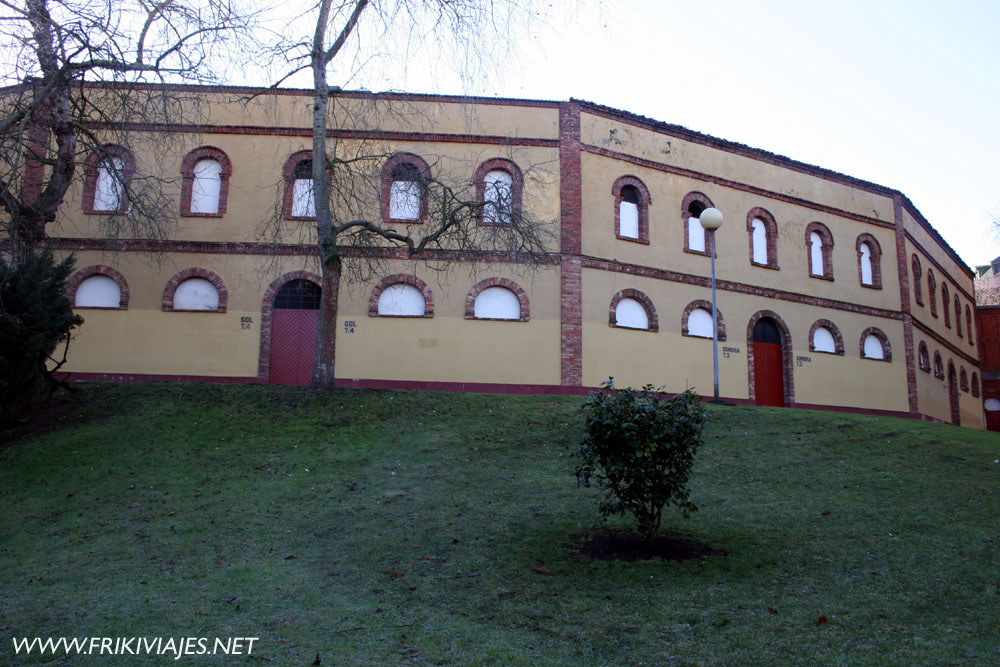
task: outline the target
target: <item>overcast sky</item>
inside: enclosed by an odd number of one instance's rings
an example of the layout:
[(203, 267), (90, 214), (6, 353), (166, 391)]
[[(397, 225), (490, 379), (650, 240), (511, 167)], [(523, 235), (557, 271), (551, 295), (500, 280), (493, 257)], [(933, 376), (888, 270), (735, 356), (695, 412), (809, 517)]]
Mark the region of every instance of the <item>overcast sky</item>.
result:
[(437, 73), (430, 80), (411, 69), (403, 80), (386, 74), (384, 80), (357, 80), (366, 88), (562, 100), (575, 97), (677, 124), (903, 191), (970, 267), (1000, 255), (1000, 241), (991, 223), (1000, 216), (1000, 88), (1000, 2), (994, 0), (840, 0), (824, 3), (785, 0), (676, 2), (665, 0), (597, 0), (573, 16), (557, 15), (520, 43), (520, 57), (504, 76), (462, 91)]

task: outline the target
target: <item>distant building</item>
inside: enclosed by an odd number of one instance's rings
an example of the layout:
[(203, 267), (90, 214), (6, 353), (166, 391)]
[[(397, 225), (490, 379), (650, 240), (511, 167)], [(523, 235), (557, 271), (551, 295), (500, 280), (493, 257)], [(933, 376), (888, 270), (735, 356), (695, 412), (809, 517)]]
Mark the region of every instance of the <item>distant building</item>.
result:
[[(444, 388), (457, 390), (576, 393), (614, 376), (619, 386), (649, 384), (711, 392), (710, 243), (696, 220), (705, 207), (717, 207), (726, 217), (717, 237), (721, 394), (734, 401), (917, 417), (982, 428), (984, 421), (972, 272), (901, 192), (770, 153), (592, 103), (389, 94), (337, 93), (328, 132), (347, 150), (367, 139), (386, 146), (381, 186), (369, 214), (401, 227), (420, 223), (422, 204), (413, 174), (432, 173), (499, 188), (536, 220), (549, 220), (555, 263), (527, 272), (515, 257), (495, 258), (470, 276), (459, 253), (440, 255), (455, 266), (447, 273), (393, 255), (370, 281), (341, 287), (336, 371), (343, 386)], [(319, 292), (308, 173), (311, 143), (311, 99), (309, 91), (260, 92), (246, 107), (233, 101), (244, 89), (183, 89), (210, 103), (196, 124), (130, 127), (136, 143), (112, 148), (126, 169), (156, 171), (175, 179), (177, 230), (171, 239), (104, 240), (99, 222), (128, 205), (108, 174), (92, 161), (83, 186), (71, 192), (48, 244), (79, 258), (69, 294), (87, 322), (73, 340), (68, 368), (76, 379), (302, 382), (311, 364)], [(275, 213), (282, 219), (279, 254), (259, 236), (264, 219)], [(502, 210), (485, 224), (505, 224)]]

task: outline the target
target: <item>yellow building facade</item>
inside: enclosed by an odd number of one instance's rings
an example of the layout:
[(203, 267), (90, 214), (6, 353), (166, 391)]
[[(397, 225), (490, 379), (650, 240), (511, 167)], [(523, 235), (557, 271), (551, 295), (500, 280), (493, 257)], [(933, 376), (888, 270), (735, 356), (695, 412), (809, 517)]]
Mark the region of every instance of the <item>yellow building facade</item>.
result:
[[(381, 160), (381, 182), (371, 186), (368, 216), (404, 230), (419, 223), (421, 202), (409, 199), (407, 173), (424, 173), (483, 192), (484, 181), (513, 196), (512, 205), (548, 232), (549, 258), (531, 265), (500, 255), (472, 263), (468, 254), (442, 252), (417, 261), (389, 252), (377, 265), (350, 258), (340, 292), (336, 358), (337, 383), (345, 386), (418, 387), (484, 391), (577, 393), (598, 386), (611, 375), (619, 386), (653, 384), (675, 392), (690, 386), (707, 395), (712, 389), (710, 264), (713, 241), (696, 223), (701, 210), (714, 206), (726, 217), (714, 240), (718, 283), (720, 394), (731, 401), (856, 411), (934, 419), (982, 429), (981, 374), (974, 322), (973, 273), (901, 192), (772, 154), (590, 103), (337, 92), (327, 129), (333, 152)], [(96, 162), (68, 197), (46, 243), (78, 258), (69, 294), (86, 323), (73, 337), (67, 369), (75, 379), (285, 382), (289, 364), (308, 367), (313, 341), (287, 333), (293, 310), (311, 310), (319, 274), (314, 224), (297, 184), (311, 147), (311, 92), (209, 88), (192, 90), (200, 100), (197, 122), (126, 126), (128, 142), (114, 145), (130, 178), (154, 175), (174, 202), (165, 238), (107, 238), (101, 228), (117, 211), (128, 212)]]

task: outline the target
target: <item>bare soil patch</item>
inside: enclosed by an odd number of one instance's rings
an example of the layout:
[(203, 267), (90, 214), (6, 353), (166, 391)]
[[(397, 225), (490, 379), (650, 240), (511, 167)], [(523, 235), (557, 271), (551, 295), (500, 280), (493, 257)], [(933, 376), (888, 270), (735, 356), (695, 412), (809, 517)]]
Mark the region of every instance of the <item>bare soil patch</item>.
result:
[(648, 544), (644, 535), (637, 533), (612, 530), (600, 533), (591, 537), (580, 544), (580, 553), (593, 560), (602, 560), (635, 561), (657, 559), (679, 561), (716, 556), (725, 556), (728, 552), (680, 536), (665, 534), (658, 535), (652, 545)]

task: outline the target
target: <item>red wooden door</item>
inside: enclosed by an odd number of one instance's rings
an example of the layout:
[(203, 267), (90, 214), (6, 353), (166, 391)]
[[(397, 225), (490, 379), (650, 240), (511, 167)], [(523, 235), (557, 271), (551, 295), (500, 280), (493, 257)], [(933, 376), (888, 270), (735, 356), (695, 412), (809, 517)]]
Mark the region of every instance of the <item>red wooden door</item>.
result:
[(311, 382), (315, 359), (319, 310), (290, 310), (276, 309), (272, 311), (269, 381), (272, 384), (297, 385), (307, 385)]
[(755, 400), (757, 405), (776, 406), (780, 407), (784, 405), (783, 369), (782, 344), (753, 341), (754, 361), (754, 382)]
[(985, 411), (986, 419), (986, 428), (991, 431), (1000, 431), (1000, 411)]

